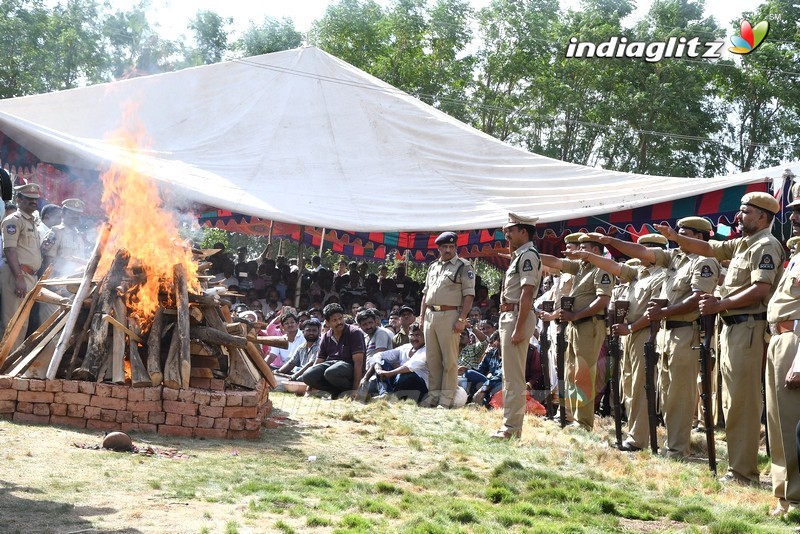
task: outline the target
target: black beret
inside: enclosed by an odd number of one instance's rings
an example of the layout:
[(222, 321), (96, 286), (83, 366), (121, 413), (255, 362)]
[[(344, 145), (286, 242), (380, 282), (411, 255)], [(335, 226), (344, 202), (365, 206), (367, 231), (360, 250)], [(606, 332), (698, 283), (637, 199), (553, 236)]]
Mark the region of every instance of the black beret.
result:
[(442, 244), (455, 244), (457, 241), (457, 235), (453, 232), (448, 231), (442, 233), (436, 238), (435, 242), (437, 245)]

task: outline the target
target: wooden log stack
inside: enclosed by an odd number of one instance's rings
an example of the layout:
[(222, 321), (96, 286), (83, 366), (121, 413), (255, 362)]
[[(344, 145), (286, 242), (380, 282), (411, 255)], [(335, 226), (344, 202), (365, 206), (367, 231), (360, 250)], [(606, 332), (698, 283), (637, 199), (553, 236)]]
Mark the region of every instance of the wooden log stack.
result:
[[(278, 386), (256, 343), (287, 347), (287, 340), (279, 338), (258, 338), (258, 326), (236, 321), (230, 314), (231, 295), (214, 287), (203, 273), (210, 265), (201, 251), (194, 251), (200, 280), (201, 293), (190, 293), (185, 264), (175, 265), (173, 287), (159, 295), (159, 307), (149, 324), (141, 325), (128, 303), (135, 294), (143, 275), (141, 266), (133, 264), (126, 250), (117, 250), (108, 272), (96, 281), (94, 275), (110, 229), (105, 227), (82, 279), (64, 278), (50, 281), (45, 275), (28, 294), (0, 344), (0, 374), (28, 378), (61, 378), (144, 387), (162, 386), (173, 389), (184, 389), (193, 386), (203, 387), (210, 380), (223, 380), (228, 388), (255, 389), (263, 377), (271, 388)], [(59, 304), (59, 309), (17, 347), (11, 345), (36, 301)], [(79, 291), (73, 295), (61, 288), (77, 287)]]

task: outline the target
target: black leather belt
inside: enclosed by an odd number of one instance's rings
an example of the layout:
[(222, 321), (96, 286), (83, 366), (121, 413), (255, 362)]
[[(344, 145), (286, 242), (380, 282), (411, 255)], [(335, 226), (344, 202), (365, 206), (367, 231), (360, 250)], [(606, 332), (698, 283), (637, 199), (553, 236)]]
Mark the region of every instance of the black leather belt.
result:
[(689, 321), (666, 321), (665, 329), (674, 329), (693, 326), (696, 323)]
[(600, 320), (605, 320), (605, 316), (603, 315), (594, 315), (592, 316), (587, 317), (573, 321), (572, 320), (572, 324), (575, 325), (595, 319)]
[(737, 324), (744, 323), (748, 321), (751, 316), (755, 321), (760, 320), (766, 320), (766, 312), (755, 314), (743, 314), (735, 315), (721, 316), (721, 318), (726, 325), (732, 325)]

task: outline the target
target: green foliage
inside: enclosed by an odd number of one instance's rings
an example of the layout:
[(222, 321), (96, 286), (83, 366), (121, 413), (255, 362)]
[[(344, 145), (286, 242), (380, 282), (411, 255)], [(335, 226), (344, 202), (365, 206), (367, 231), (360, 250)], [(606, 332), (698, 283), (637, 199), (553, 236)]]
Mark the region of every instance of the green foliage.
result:
[(194, 34), (194, 39), (197, 47), (192, 54), (196, 65), (219, 63), (228, 49), (228, 32), (225, 28), (233, 23), (233, 18), (224, 18), (212, 11), (200, 10), (189, 24), (189, 28)]
[(252, 22), (239, 41), (234, 45), (236, 49), (242, 51), (245, 56), (252, 56), (292, 49), (301, 46), (303, 41), (303, 35), (295, 28), (293, 20), (286, 18), (279, 20), (270, 17), (266, 17), (258, 27)]

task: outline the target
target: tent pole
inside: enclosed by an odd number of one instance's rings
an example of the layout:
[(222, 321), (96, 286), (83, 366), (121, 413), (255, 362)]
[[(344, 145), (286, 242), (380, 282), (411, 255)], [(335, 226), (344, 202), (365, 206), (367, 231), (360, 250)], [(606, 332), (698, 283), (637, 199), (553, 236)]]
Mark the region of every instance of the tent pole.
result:
[(296, 309), (299, 307), (300, 297), (302, 282), (302, 276), (305, 266), (303, 255), (304, 243), (304, 237), (305, 227), (300, 225), (300, 237), (298, 245), (298, 254), (297, 263), (298, 269), (295, 290), (294, 304)]
[(267, 252), (268, 250), (267, 257), (269, 258), (273, 258), (273, 254), (272, 245), (274, 225), (274, 220), (270, 220), (267, 243)]
[(321, 236), (319, 250), (318, 254), (321, 259), (323, 252), (325, 238), (325, 234), (326, 230), (323, 226), (321, 233)]

